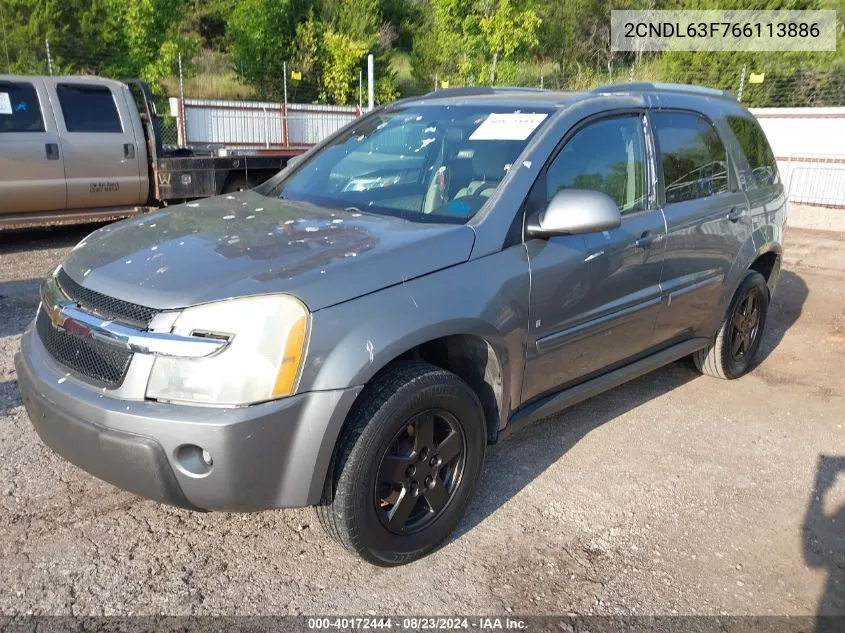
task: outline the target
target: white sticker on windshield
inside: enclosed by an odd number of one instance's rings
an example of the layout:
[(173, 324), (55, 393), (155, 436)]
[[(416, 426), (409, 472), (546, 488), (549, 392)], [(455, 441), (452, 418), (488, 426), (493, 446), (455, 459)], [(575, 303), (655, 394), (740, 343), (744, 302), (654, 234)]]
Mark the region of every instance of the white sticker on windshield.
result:
[(548, 114), (528, 113), (493, 113), (488, 116), (470, 136), (468, 140), (525, 140), (540, 124), (546, 118)]
[(12, 106), (10, 100), (9, 93), (5, 92), (0, 92), (0, 114), (13, 114)]

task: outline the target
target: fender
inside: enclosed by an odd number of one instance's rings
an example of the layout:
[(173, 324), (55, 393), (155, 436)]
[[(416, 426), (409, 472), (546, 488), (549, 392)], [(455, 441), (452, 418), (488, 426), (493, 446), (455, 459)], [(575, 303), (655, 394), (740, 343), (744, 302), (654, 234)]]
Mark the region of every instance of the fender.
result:
[(502, 392), (500, 416), (504, 421), (519, 402), (524, 366), (528, 319), (529, 271), (524, 245), (519, 244), (494, 254), (451, 267), (314, 313), (307, 358), (300, 384), (300, 391), (337, 389), (363, 385), (393, 360), (422, 343), (450, 335), (474, 335), (485, 340), (494, 352), (502, 372)]
[[(491, 255), (474, 260), (314, 312), (306, 362), (300, 382), (300, 392), (354, 388), (359, 389), (391, 362), (416, 346), (442, 337), (461, 334), (478, 336), (490, 346), (500, 367), (502, 383), (498, 427), (503, 428), (512, 410), (518, 406), (524, 368), (528, 321), (529, 269), (524, 245), (520, 244)], [(326, 428), (319, 440), (318, 458), (309, 485), (311, 497), (319, 499), (343, 423)], [(342, 415), (347, 416), (354, 403)]]

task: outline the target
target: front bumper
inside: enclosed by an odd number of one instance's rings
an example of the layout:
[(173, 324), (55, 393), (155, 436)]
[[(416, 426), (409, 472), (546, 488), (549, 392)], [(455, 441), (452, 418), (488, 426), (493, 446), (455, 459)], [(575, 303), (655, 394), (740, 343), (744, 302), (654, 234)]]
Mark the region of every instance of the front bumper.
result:
[[(119, 399), (68, 374), (66, 370), (51, 358), (30, 326), (21, 339), (21, 351), (14, 357), (19, 386), (29, 418), (43, 442), (63, 457), (97, 477), (136, 494), (162, 502), (198, 510), (247, 511), (317, 504), (320, 499), (335, 443), (348, 412), (361, 388), (305, 393), (272, 402), (241, 408), (223, 408), (176, 405), (142, 400)], [(198, 475), (185, 458), (185, 446), (197, 446), (209, 452), (213, 461), (208, 471)]]

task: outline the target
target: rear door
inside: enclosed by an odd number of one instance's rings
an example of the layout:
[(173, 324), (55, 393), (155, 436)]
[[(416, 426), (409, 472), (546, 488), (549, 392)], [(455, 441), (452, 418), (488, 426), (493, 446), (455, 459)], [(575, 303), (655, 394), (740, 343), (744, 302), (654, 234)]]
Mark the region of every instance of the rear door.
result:
[(49, 101), (42, 80), (35, 78), (11, 77), (0, 77), (0, 213), (10, 213), (56, 211), (64, 210), (66, 203), (66, 188), (63, 164), (63, 158), (54, 118), (50, 110)]
[(563, 236), (527, 241), (531, 272), (529, 340), (523, 388), (523, 401), (552, 392), (633, 360), (651, 347), (653, 329), (660, 309), (660, 278), (666, 227), (661, 210), (657, 207), (652, 164), (652, 147), (643, 111), (635, 111), (601, 116), (582, 123), (569, 137), (538, 183), (542, 190), (544, 204), (561, 188), (601, 190), (618, 203), (623, 219), (619, 228), (595, 234)]
[(714, 125), (701, 114), (688, 111), (658, 110), (651, 113), (654, 127), (665, 202), (664, 212), (667, 224), (667, 239), (661, 286), (666, 300), (655, 330), (655, 338), (659, 343), (712, 334), (708, 330), (720, 305), (725, 283), (742, 246), (751, 236), (751, 224), (747, 198), (738, 184), (732, 159)]
[(67, 183), (67, 208), (74, 209), (130, 206), (140, 203), (142, 184), (140, 158), (145, 156), (138, 143), (125, 98), (106, 83), (62, 78), (49, 84), (64, 152), (64, 166)]

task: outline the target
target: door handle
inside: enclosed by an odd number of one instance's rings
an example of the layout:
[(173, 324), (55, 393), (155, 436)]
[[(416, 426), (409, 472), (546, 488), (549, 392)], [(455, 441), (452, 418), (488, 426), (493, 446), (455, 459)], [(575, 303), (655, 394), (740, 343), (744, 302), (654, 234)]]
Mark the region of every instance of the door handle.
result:
[(727, 214), (725, 218), (727, 220), (736, 223), (745, 213), (745, 209), (737, 207), (730, 210)]
[(59, 148), (57, 143), (46, 143), (45, 148), (46, 158), (49, 160), (59, 160), (60, 157), (59, 152)]
[(125, 159), (135, 159), (135, 148), (134, 144), (127, 143), (123, 145), (123, 153)]
[(663, 236), (660, 234), (653, 234), (649, 231), (645, 231), (640, 238), (636, 240), (634, 244), (637, 248), (641, 248), (645, 249), (650, 248), (653, 244), (661, 241)]

